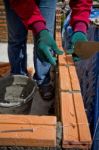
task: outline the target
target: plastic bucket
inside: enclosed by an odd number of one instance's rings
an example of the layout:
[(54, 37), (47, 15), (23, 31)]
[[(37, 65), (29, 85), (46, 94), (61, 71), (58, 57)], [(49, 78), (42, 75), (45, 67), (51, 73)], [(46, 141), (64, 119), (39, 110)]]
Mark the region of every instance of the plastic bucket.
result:
[(19, 75), (13, 75), (11, 76), (5, 77), (0, 79), (0, 114), (28, 114), (30, 112), (32, 103), (35, 93), (36, 87), (36, 82), (31, 79), (25, 76)]

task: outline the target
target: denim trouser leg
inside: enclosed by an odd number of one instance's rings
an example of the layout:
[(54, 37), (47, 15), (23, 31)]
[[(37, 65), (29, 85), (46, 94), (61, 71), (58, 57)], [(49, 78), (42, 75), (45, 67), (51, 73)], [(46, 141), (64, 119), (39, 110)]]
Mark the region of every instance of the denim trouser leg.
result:
[[(53, 36), (54, 30), (54, 24), (55, 16), (56, 4), (56, 0), (38, 0), (38, 4), (42, 14), (46, 21), (47, 25), (47, 27), (52, 36)], [(37, 82), (39, 85), (44, 84), (42, 85), (49, 83), (50, 79), (50, 69), (51, 65), (49, 63), (45, 62), (41, 62), (39, 58), (37, 57), (36, 50), (36, 46), (34, 49), (34, 59), (35, 73), (34, 77), (37, 81)]]
[(9, 2), (9, 0), (4, 0), (5, 7), (6, 11), (7, 20), (8, 28), (8, 53), (9, 61), (11, 65), (11, 73), (14, 74), (21, 74), (25, 75), (27, 72), (27, 61), (26, 46), (27, 36), (27, 32), (23, 24), (20, 19), (14, 12), (10, 7)]

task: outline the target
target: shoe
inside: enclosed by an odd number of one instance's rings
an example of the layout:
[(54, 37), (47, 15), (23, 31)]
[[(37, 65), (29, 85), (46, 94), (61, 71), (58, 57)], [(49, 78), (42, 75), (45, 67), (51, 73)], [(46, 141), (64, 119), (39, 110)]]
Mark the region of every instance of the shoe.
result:
[(46, 85), (41, 85), (39, 86), (39, 90), (41, 97), (45, 100), (49, 101), (53, 99), (55, 95), (55, 90), (54, 86), (50, 83)]

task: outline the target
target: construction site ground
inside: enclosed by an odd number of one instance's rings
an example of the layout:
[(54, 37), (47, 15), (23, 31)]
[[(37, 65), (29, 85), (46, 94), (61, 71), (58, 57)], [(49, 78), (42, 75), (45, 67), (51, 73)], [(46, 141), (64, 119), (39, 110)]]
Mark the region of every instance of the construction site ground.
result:
[[(35, 96), (35, 97), (32, 104), (33, 104), (31, 110), (31, 114), (38, 115), (48, 115), (50, 113), (51, 109), (51, 108), (53, 105), (53, 100), (52, 100), (48, 102), (49, 101), (44, 101), (41, 97), (38, 91), (38, 89)], [(4, 62), (2, 63), (8, 62), (7, 47), (7, 43), (0, 43), (0, 62)], [(28, 49), (27, 47), (28, 51), (27, 52), (28, 61), (27, 65), (28, 63), (28, 67), (33, 67), (33, 44), (28, 44)], [(39, 106), (41, 107), (38, 107)]]
[[(38, 92), (33, 101), (32, 109), (31, 113), (36, 115), (36, 118), (31, 116), (22, 116), (18, 117), (18, 115), (16, 116), (2, 115), (0, 116), (1, 120), (1, 130), (3, 129), (4, 131), (4, 125), (7, 129), (5, 130), (11, 129), (9, 130), (15, 129), (15, 123), (17, 126), (17, 120), (19, 123), (18, 127), (20, 130), (20, 125), (22, 124), (24, 130), (26, 125), (24, 124), (29, 117), (32, 118), (29, 120), (33, 121), (33, 127), (35, 131), (35, 127), (34, 124), (36, 124), (36, 126), (41, 126), (41, 132), (39, 128), (37, 134), (34, 133), (34, 136), (29, 137), (29, 142), (26, 137), (25, 139), (22, 135), (26, 135), (24, 131), (23, 132), (25, 134), (21, 134), (16, 131), (16, 132), (18, 136), (16, 137), (14, 133), (12, 138), (11, 133), (3, 135), (1, 133), (1, 141), (0, 145), (7, 146), (5, 145), (12, 146), (16, 145), (19, 146), (28, 146), (39, 147), (56, 147), (53, 149), (58, 149), (57, 144), (60, 148), (73, 149), (71, 148), (82, 149), (86, 149), (90, 148), (91, 144), (91, 137), (88, 125), (88, 123), (84, 108), (79, 82), (76, 71), (74, 61), (73, 63), (72, 57), (73, 56), (69, 55), (68, 56), (64, 54), (64, 55), (58, 57), (58, 70), (56, 70), (56, 95), (55, 99), (50, 102), (46, 102), (42, 100), (39, 96), (40, 96)], [(58, 47), (62, 49), (61, 37), (61, 33), (60, 32), (56, 32), (56, 41), (58, 45)], [(52, 112), (54, 104), (55, 104), (55, 114), (53, 113)], [(10, 122), (11, 126), (7, 126)], [(46, 132), (48, 127), (48, 133)], [(39, 141), (39, 145), (37, 144), (38, 142), (37, 141)], [(40, 132), (41, 134), (43, 136), (40, 136)], [(39, 116), (42, 115), (42, 118)], [(42, 124), (44, 121), (44, 125)], [(13, 147), (9, 147), (12, 148), (13, 150)], [(6, 53), (5, 56), (7, 56)], [(50, 114), (51, 111), (52, 114)], [(6, 148), (8, 147), (3, 147)], [(29, 136), (29, 132), (28, 135)], [(35, 140), (36, 137), (36, 141)]]
[[(91, 133), (90, 132), (89, 125), (83, 101), (79, 80), (77, 75), (76, 68), (75, 64), (72, 58), (72, 55), (68, 55), (64, 53), (64, 54), (58, 57), (58, 64), (55, 71), (56, 89), (56, 93), (55, 99), (54, 99), (49, 102), (44, 101), (40, 96), (38, 90), (37, 92), (34, 99), (33, 100), (31, 111), (31, 115), (25, 116), (27, 115), (8, 115), (10, 114), (5, 115), (1, 114), (0, 117), (0, 130), (3, 131), (11, 131), (8, 133), (0, 133), (0, 146), (1, 144), (0, 150), (23, 150), (25, 149), (32, 150), (36, 149), (39, 150), (43, 149), (44, 150), (48, 149), (51, 150), (69, 149), (74, 150), (80, 150), (78, 149), (89, 150), (92, 145)], [(59, 48), (63, 49), (62, 45), (61, 32), (61, 17), (60, 10), (57, 10), (56, 17), (56, 26), (55, 35), (56, 33), (55, 39)], [(7, 44), (0, 43), (0, 62), (8, 62), (7, 53)], [(33, 45), (31, 44), (32, 45), (28, 45), (28, 68), (32, 66), (33, 66), (33, 50)], [(25, 129), (20, 134), (17, 130), (15, 134), (10, 132), (15, 130), (17, 127), (20, 131), (20, 128)], [(27, 126), (32, 128), (34, 132), (33, 133), (29, 132), (24, 132)]]

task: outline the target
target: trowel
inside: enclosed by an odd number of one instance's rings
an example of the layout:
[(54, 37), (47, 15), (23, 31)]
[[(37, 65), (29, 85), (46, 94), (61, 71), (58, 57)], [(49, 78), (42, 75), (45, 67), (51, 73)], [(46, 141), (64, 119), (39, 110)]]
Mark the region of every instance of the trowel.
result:
[(82, 59), (86, 59), (89, 58), (97, 52), (99, 52), (99, 42), (91, 41), (88, 41), (84, 42), (77, 42), (74, 47), (74, 51), (76, 55)]

